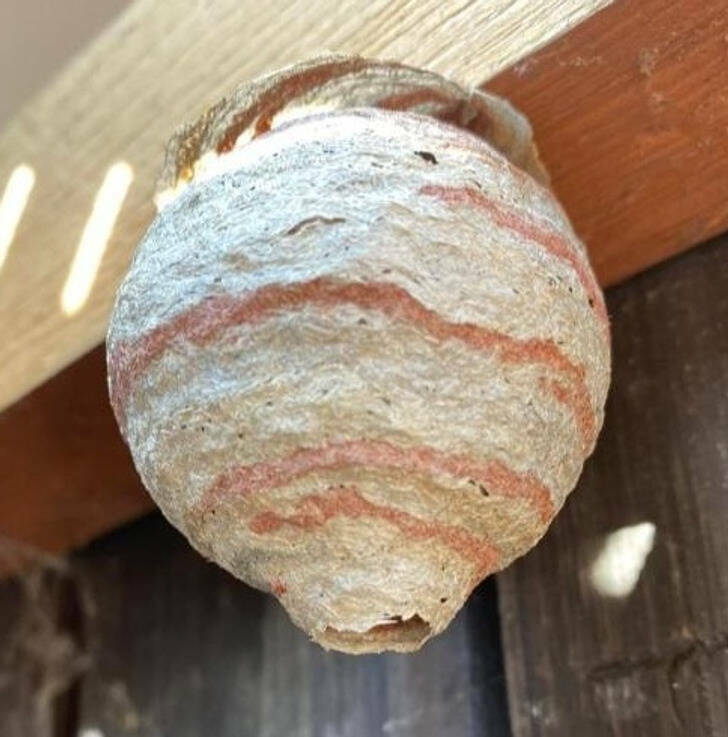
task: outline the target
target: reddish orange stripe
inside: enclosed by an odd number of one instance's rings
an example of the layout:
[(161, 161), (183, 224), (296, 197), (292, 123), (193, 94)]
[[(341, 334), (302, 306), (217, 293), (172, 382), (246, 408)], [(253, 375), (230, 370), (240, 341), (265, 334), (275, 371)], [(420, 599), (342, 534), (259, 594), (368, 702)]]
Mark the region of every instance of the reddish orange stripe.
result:
[(580, 430), (585, 455), (589, 454), (596, 439), (597, 432), (596, 427), (596, 418), (590, 402), (582, 393), (555, 380), (542, 378), (540, 383), (543, 389), (549, 392), (556, 400), (572, 409), (576, 423)]
[[(270, 131), (273, 119), (286, 105), (335, 79), (370, 68), (375, 69), (381, 67), (388, 69), (400, 66), (390, 62), (383, 64), (360, 58), (352, 58), (323, 63), (281, 78), (272, 86), (259, 95), (253, 104), (242, 110), (236, 112), (227, 128), (223, 132), (215, 146), (218, 153), (226, 153), (233, 149), (239, 136), (255, 121), (253, 138)], [(478, 102), (453, 96), (431, 87), (417, 87), (412, 90), (383, 98), (376, 102), (376, 108), (392, 110), (406, 110), (412, 107), (429, 102), (441, 103), (448, 106), (437, 117), (445, 122), (472, 130), (480, 135), (485, 135), (490, 124), (487, 110)], [(470, 106), (469, 115), (475, 110), (475, 120), (463, 120), (463, 110), (466, 105)]]
[(260, 95), (249, 107), (239, 111), (234, 115), (231, 122), (216, 143), (217, 153), (226, 153), (233, 149), (239, 136), (256, 120), (253, 136), (254, 138), (270, 130), (272, 119), (286, 104), (333, 79), (368, 68), (373, 65), (368, 59), (353, 58), (332, 61), (301, 70), (280, 79), (272, 86)]
[(449, 204), (466, 204), (485, 210), (499, 227), (510, 229), (525, 238), (536, 243), (560, 260), (569, 265), (576, 273), (579, 280), (588, 296), (590, 305), (594, 307), (602, 324), (608, 327), (608, 319), (602, 293), (592, 273), (571, 244), (559, 233), (550, 227), (537, 224), (509, 210), (479, 190), (471, 187), (449, 187), (437, 185), (424, 185), (419, 193), (435, 197)]
[(287, 592), (287, 584), (283, 581), (279, 579), (275, 579), (269, 583), (271, 593), (278, 597), (284, 596)]
[(532, 474), (515, 472), (498, 460), (476, 460), (464, 455), (448, 454), (426, 446), (400, 448), (385, 441), (361, 439), (328, 444), (315, 448), (302, 448), (283, 458), (234, 468), (222, 474), (207, 491), (197, 507), (202, 514), (231, 495), (246, 495), (262, 492), (285, 485), (314, 471), (339, 470), (354, 466), (405, 470), (409, 472), (447, 474), (455, 477), (471, 479), (484, 486), (488, 493), (498, 496), (524, 499), (537, 509), (543, 522), (550, 520), (554, 513), (550, 491)]
[(355, 487), (332, 487), (323, 494), (308, 494), (297, 503), (295, 512), (288, 516), (272, 511), (261, 513), (249, 521), (249, 529), (256, 534), (262, 535), (275, 532), (284, 526), (290, 526), (308, 532), (324, 525), (334, 518), (341, 517), (352, 519), (371, 518), (383, 520), (397, 527), (406, 539), (419, 541), (432, 540), (440, 542), (467, 560), (474, 562), (478, 568), (478, 578), (493, 571), (497, 566), (499, 554), (495, 547), (459, 527), (435, 522), (427, 522), (405, 512), (388, 506), (373, 503), (364, 498)]
[(258, 322), (273, 314), (299, 308), (307, 304), (328, 308), (350, 303), (364, 309), (377, 310), (393, 318), (417, 324), (438, 340), (457, 339), (476, 349), (488, 352), (495, 351), (502, 361), (514, 364), (533, 363), (561, 373), (575, 386), (571, 393), (551, 394), (572, 411), (586, 447), (592, 443), (594, 419), (586, 421), (580, 408), (591, 405), (584, 379), (583, 366), (572, 363), (551, 340), (530, 339), (521, 340), (504, 333), (468, 323), (449, 322), (422, 304), (401, 287), (387, 283), (343, 283), (320, 277), (311, 281), (285, 285), (269, 285), (245, 296), (219, 295), (204, 300), (134, 341), (120, 344), (109, 357), (109, 371), (112, 403), (122, 428), (124, 424), (124, 407), (136, 379), (177, 340), (185, 340), (200, 345), (212, 341), (230, 326)]
[(489, 109), (475, 96), (467, 97), (460, 95), (454, 96), (438, 89), (427, 87), (419, 87), (407, 92), (391, 95), (381, 99), (377, 102), (376, 106), (381, 109), (404, 111), (428, 103), (433, 103), (441, 105), (440, 111), (433, 117), (443, 122), (471, 132), (478, 136), (487, 140), (492, 125)]

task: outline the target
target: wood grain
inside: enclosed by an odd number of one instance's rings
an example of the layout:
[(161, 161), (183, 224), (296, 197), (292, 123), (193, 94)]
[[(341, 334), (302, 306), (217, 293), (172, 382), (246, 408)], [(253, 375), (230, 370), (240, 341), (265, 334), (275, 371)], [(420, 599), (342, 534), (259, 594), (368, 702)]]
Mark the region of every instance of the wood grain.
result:
[[(564, 0), (556, 6), (548, 0), (494, 0), (488, 3), (397, 0), (327, 0), (259, 3), (219, 0), (181, 4), (137, 0), (86, 50), (0, 132), (0, 181), (3, 187), (15, 166), (24, 162), (36, 170), (37, 182), (0, 276), (0, 363), (4, 369), (0, 386), (0, 409), (8, 405), (103, 340), (114, 291), (129, 262), (132, 251), (153, 215), (151, 198), (166, 142), (179, 123), (196, 117), (240, 81), (329, 48), (394, 59), (432, 68), (471, 84), (480, 82), (607, 4), (610, 0)], [(107, 170), (119, 160), (132, 166), (134, 178), (97, 274), (89, 300), (80, 312), (68, 318), (60, 309), (60, 298), (79, 239)]]
[(688, 247), (721, 233), (728, 227), (728, 29), (728, 15), (724, 0), (643, 0), (639, 3), (619, 2), (489, 82), (487, 88), (512, 100), (531, 119), (541, 153), (556, 191), (577, 230), (589, 247), (592, 262), (602, 284), (611, 285)]
[(4, 0), (0, 5), (0, 87), (3, 91), (0, 101), (0, 126), (30, 98), (47, 84), (62, 65), (86, 45), (128, 4), (128, 0), (66, 0), (62, 4), (38, 2), (29, 3), (24, 0)]
[[(567, 734), (713, 737), (728, 734), (728, 462), (728, 238), (723, 238), (644, 274), (608, 293), (614, 341), (614, 373), (604, 432), (580, 482), (541, 545), (498, 578), (514, 737), (555, 737)], [(645, 520), (656, 525), (655, 545), (635, 590), (626, 599), (605, 599), (589, 583), (589, 567), (607, 532)]]

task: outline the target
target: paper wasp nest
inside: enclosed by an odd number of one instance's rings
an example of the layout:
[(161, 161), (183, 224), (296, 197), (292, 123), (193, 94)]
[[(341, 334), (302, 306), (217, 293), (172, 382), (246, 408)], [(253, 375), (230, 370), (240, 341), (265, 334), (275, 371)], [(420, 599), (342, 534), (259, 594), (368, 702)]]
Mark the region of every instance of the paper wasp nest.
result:
[(429, 72), (360, 58), (334, 56), (313, 60), (243, 86), (172, 138), (158, 196), (160, 212), (141, 242), (117, 298), (108, 337), (109, 383), (114, 410), (141, 477), (161, 509), (199, 551), (243, 580), (276, 595), (297, 624), (325, 647), (351, 652), (411, 651), (445, 628), (478, 583), (535, 545), (575, 484), (601, 427), (609, 377), (609, 329), (603, 299), (584, 250), (549, 187), (524, 118), (501, 99), (464, 89)]

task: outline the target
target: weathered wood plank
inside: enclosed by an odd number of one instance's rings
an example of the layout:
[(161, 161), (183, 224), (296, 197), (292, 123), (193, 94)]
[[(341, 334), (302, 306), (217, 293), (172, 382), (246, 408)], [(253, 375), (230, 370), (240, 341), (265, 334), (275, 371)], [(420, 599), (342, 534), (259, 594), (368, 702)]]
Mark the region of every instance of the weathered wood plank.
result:
[[(180, 122), (194, 118), (241, 80), (326, 49), (393, 58), (442, 71), (468, 83), (478, 83), (574, 25), (611, 0), (563, 0), (555, 5), (549, 0), (492, 0), (487, 3), (396, 0), (303, 0), (260, 3), (220, 0), (182, 4), (137, 0), (0, 133), (0, 186), (4, 188), (14, 168), (23, 163), (35, 169), (36, 181), (0, 275), (0, 366), (0, 408), (5, 407), (97, 344), (103, 338), (114, 293), (134, 248), (153, 215), (151, 196), (167, 139)], [(110, 186), (114, 206), (122, 206), (106, 249), (86, 258), (90, 296), (62, 297), (69, 271), (97, 195), (112, 164), (122, 161), (131, 167), (131, 188)]]
[[(728, 733), (728, 364), (728, 238), (720, 239), (644, 274), (607, 293), (614, 341), (614, 375), (604, 431), (579, 485), (541, 545), (498, 578), (512, 720), (515, 737), (554, 737), (566, 734), (716, 737)], [(633, 594), (619, 600), (601, 597), (590, 583), (590, 561), (606, 535), (620, 527), (646, 521), (656, 525), (655, 545)]]
[(352, 735), (382, 735), (386, 737), (438, 737), (442, 735), (502, 737), (509, 735), (493, 581), (481, 587), (449, 631), (413, 656), (347, 656), (323, 651), (292, 625), (280, 606), (270, 597), (253, 590), (203, 560), (157, 515), (117, 532), (74, 557), (73, 568), (96, 612), (85, 625), (91, 667), (84, 676), (78, 731), (97, 729), (106, 737), (174, 735), (180, 737), (208, 734), (218, 737)]

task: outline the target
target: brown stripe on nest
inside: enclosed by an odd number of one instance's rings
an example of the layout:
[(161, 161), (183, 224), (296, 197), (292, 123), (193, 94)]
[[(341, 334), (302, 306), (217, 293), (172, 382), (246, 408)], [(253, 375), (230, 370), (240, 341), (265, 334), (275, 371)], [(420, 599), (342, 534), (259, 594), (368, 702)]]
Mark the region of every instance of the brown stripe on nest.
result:
[[(223, 154), (233, 150), (240, 136), (252, 126), (251, 139), (271, 130), (274, 117), (289, 105), (329, 83), (350, 75), (375, 71), (389, 77), (388, 82), (403, 89), (378, 99), (378, 87), (367, 78), (339, 102), (339, 108), (370, 107), (403, 112), (430, 103), (438, 105), (432, 117), (485, 138), (489, 136), (493, 126), (488, 105), (479, 97), (434, 74), (393, 62), (383, 62), (357, 57), (344, 58), (323, 59), (317, 63), (300, 66), (242, 87), (210, 108), (195, 122), (180, 129), (170, 142), (160, 189), (172, 186), (178, 181), (188, 181), (193, 178), (195, 165), (208, 150)], [(392, 76), (392, 72), (404, 72), (413, 76), (400, 79)], [(243, 108), (235, 110), (240, 98), (250, 100)]]
[(381, 109), (396, 111), (407, 111), (413, 108), (429, 104), (434, 104), (438, 106), (433, 117), (441, 121), (469, 131), (482, 138), (487, 139), (491, 132), (492, 126), (491, 115), (486, 104), (475, 95), (469, 94), (462, 90), (458, 90), (458, 94), (452, 94), (430, 86), (417, 86), (405, 92), (390, 95), (377, 101), (375, 106)]
[(500, 557), (498, 550), (493, 545), (458, 526), (425, 520), (388, 505), (374, 503), (366, 499), (354, 485), (331, 487), (321, 493), (310, 493), (298, 500), (294, 513), (287, 515), (271, 510), (257, 514), (248, 523), (248, 527), (256, 536), (276, 533), (282, 528), (292, 528), (303, 534), (313, 532), (335, 519), (370, 519), (384, 521), (397, 528), (405, 539), (413, 541), (431, 541), (443, 545), (476, 566), (473, 577), (477, 582), (497, 568)]
[(477, 459), (466, 455), (447, 453), (428, 446), (399, 447), (383, 440), (358, 439), (330, 443), (311, 448), (300, 448), (285, 457), (232, 468), (222, 473), (207, 490), (193, 512), (193, 517), (199, 517), (208, 513), (222, 502), (265, 492), (281, 487), (315, 472), (344, 470), (354, 468), (389, 469), (433, 475), (447, 475), (460, 480), (474, 481), (494, 496), (524, 500), (537, 512), (542, 523), (547, 523), (555, 513), (551, 492), (534, 474), (515, 472), (502, 461)]
[[(475, 324), (450, 322), (425, 306), (399, 285), (381, 282), (361, 283), (341, 282), (325, 278), (318, 278), (310, 281), (285, 285), (269, 285), (244, 296), (228, 295), (212, 296), (186, 310), (135, 340), (120, 343), (111, 352), (108, 363), (109, 368), (111, 401), (120, 425), (124, 427), (125, 407), (134, 384), (152, 363), (159, 358), (177, 341), (183, 340), (198, 345), (210, 343), (231, 326), (257, 323), (282, 312), (299, 309), (308, 304), (328, 309), (347, 303), (363, 309), (378, 311), (394, 319), (417, 324), (439, 341), (455, 339), (477, 350), (493, 354), (505, 363), (538, 365), (561, 374), (562, 381), (546, 383), (543, 388), (558, 402), (570, 410), (582, 439), (585, 452), (592, 446), (596, 431), (596, 421), (584, 376), (584, 367), (571, 361), (551, 339), (519, 339), (502, 332)], [(571, 390), (562, 385), (563, 380), (571, 385)]]
[(577, 252), (575, 245), (553, 228), (545, 224), (539, 224), (529, 220), (521, 213), (514, 212), (476, 188), (461, 186), (424, 185), (419, 193), (437, 198), (448, 204), (472, 206), (487, 212), (496, 225), (514, 232), (526, 239), (539, 245), (573, 270), (587, 295), (589, 306), (594, 309), (603, 327), (608, 331), (608, 318), (602, 293), (584, 256)]

